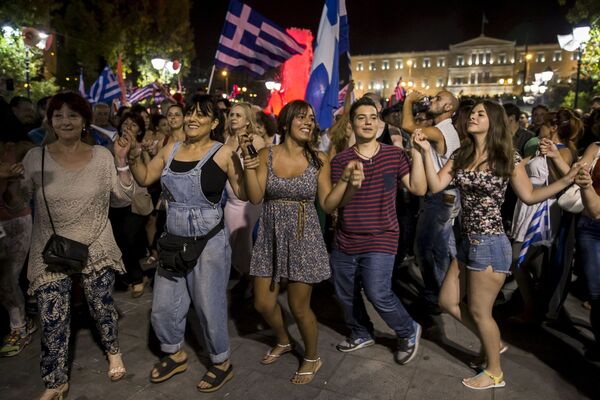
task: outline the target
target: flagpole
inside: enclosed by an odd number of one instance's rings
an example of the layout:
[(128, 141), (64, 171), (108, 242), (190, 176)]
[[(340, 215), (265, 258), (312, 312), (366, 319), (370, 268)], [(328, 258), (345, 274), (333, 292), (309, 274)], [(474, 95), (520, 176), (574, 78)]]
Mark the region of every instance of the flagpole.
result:
[(215, 69), (215, 65), (213, 64), (210, 76), (207, 90), (207, 94), (210, 94), (211, 86), (212, 88), (212, 83), (214, 75)]

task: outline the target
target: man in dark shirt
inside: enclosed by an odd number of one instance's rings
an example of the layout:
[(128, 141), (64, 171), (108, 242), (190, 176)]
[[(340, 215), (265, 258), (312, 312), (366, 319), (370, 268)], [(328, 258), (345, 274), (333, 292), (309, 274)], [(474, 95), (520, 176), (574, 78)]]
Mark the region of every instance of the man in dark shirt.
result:
[(512, 103), (507, 103), (503, 105), (503, 106), (507, 115), (510, 129), (512, 134), (513, 145), (514, 149), (518, 152), (521, 157), (524, 157), (524, 152), (525, 144), (536, 135), (532, 131), (527, 130), (520, 127), (519, 120), (521, 113), (519, 107)]

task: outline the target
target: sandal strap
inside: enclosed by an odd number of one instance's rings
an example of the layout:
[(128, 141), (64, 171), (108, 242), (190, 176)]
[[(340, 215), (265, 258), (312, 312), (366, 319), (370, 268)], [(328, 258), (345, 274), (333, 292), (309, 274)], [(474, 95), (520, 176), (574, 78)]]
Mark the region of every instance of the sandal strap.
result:
[(495, 385), (497, 385), (503, 381), (503, 373), (502, 373), (499, 375), (494, 375), (492, 374), (488, 371), (484, 369), (482, 372), (487, 376), (492, 379)]
[[(227, 370), (221, 370), (215, 366), (211, 366), (200, 380), (207, 383), (212, 386), (217, 386), (232, 372), (233, 366), (230, 364)], [(207, 375), (211, 372), (214, 376), (214, 377)]]
[(318, 356), (315, 360), (311, 359), (303, 358), (304, 361), (312, 363), (315, 363), (321, 360), (320, 356), (319, 358)]
[(292, 343), (285, 344), (285, 345), (277, 343), (276, 346), (277, 347), (285, 349), (290, 348), (292, 347)]

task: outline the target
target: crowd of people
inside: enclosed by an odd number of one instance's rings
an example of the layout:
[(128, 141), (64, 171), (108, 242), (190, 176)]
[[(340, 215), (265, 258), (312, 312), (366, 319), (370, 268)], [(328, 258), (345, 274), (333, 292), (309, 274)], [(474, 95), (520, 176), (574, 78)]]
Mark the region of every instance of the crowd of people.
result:
[[(90, 104), (76, 93), (66, 92), (33, 103), (22, 96), (0, 104), (4, 126), (0, 141), (0, 301), (10, 317), (10, 333), (2, 340), (0, 356), (16, 356), (30, 342), (36, 329), (41, 328), (41, 375), (46, 388), (40, 399), (63, 399), (69, 388), (69, 342), (73, 287), (81, 288), (107, 357), (107, 378), (120, 381), (127, 373), (118, 340), (118, 315), (112, 293), (116, 284), (127, 287), (136, 299), (152, 284), (151, 324), (164, 354), (150, 370), (149, 381), (160, 384), (188, 368), (188, 356), (183, 348), (187, 314), (192, 304), (198, 317), (211, 363), (196, 389), (214, 393), (233, 377), (228, 330), (228, 281), (233, 270), (239, 278), (242, 296), (254, 298), (254, 307), (275, 333), (274, 342), (259, 362), (268, 366), (295, 349), (297, 343), (287, 329), (278, 297), (284, 290), (303, 342), (303, 360), (290, 379), (293, 384), (309, 384), (324, 364), (318, 349), (318, 324), (310, 302), (315, 283), (330, 281), (343, 311), (348, 335), (335, 346), (339, 352), (357, 351), (375, 344), (375, 331), (362, 298), (366, 298), (397, 337), (394, 360), (404, 366), (416, 357), (423, 329), (393, 289), (394, 274), (413, 258), (423, 277), (422, 304), (426, 314), (448, 313), (481, 339), (481, 353), (470, 363), (478, 373), (461, 381), (469, 389), (486, 389), (506, 386), (500, 355), (508, 350), (492, 312), (507, 282), (515, 278), (523, 310), (512, 318), (516, 324), (533, 324), (558, 317), (574, 270), (587, 288), (585, 306), (591, 309), (591, 326), (597, 342), (585, 354), (592, 360), (600, 360), (600, 166), (600, 98), (593, 99), (590, 113), (564, 108), (554, 111), (537, 104), (530, 119), (516, 104), (457, 97), (444, 89), (425, 103), (423, 94), (411, 91), (402, 102), (385, 104), (375, 92), (350, 102), (350, 90), (330, 129), (320, 130), (313, 107), (300, 99), (287, 104), (276, 118), (253, 105), (203, 94), (194, 95), (185, 105), (168, 99), (156, 106), (124, 106), (114, 113), (107, 104)], [(25, 313), (26, 297), (35, 298), (39, 319)], [(56, 240), (67, 242), (61, 263), (52, 252)], [(28, 293), (23, 293), (19, 280), (27, 259)], [(83, 247), (86, 253), (79, 265), (74, 261)]]

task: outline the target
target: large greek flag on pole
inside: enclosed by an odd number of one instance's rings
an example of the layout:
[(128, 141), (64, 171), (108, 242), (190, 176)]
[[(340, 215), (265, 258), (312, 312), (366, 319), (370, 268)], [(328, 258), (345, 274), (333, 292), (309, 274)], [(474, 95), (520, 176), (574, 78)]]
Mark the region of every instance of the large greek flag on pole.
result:
[(98, 78), (90, 88), (88, 95), (88, 99), (91, 104), (99, 103), (100, 102), (110, 104), (114, 98), (120, 98), (121, 91), (118, 80), (110, 68), (106, 66)]
[(546, 242), (550, 240), (550, 228), (549, 219), (550, 217), (549, 212), (548, 199), (542, 202), (537, 204), (537, 209), (534, 213), (520, 250), (516, 265), (517, 270), (521, 266), (531, 245), (540, 242)]
[(340, 65), (339, 60), (341, 55), (345, 54), (349, 55), (349, 40), (348, 19), (344, 0), (326, 0), (321, 19), (317, 37), (310, 77), (306, 93), (306, 99), (315, 109), (317, 120), (322, 130), (328, 128), (333, 124), (333, 113), (339, 106), (338, 97), (340, 82)]
[(220, 68), (233, 69), (244, 69), (256, 76), (260, 76), (270, 69), (278, 67), (294, 55), (303, 53), (305, 47), (297, 42), (280, 27), (246, 5), (237, 0), (231, 0), (215, 57), (215, 65)]

